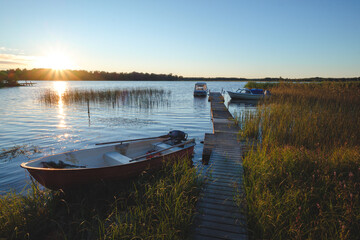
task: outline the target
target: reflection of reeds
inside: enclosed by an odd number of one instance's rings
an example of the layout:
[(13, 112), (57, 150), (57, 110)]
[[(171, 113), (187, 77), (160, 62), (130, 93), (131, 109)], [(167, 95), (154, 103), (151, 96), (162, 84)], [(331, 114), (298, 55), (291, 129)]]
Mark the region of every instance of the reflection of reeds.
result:
[(17, 145), (7, 149), (2, 149), (2, 152), (0, 152), (0, 161), (4, 161), (5, 162), (12, 159), (17, 157), (21, 155), (28, 157), (34, 154), (39, 153), (42, 151), (36, 146), (21, 145)]
[(137, 107), (141, 109), (148, 109), (155, 108), (161, 106), (166, 106), (170, 104), (168, 99), (171, 95), (171, 91), (167, 91), (162, 89), (150, 88), (131, 88), (129, 89), (82, 89), (71, 89), (66, 91), (60, 96), (57, 90), (47, 89), (42, 92), (39, 97), (40, 101), (50, 105), (57, 105), (61, 96), (61, 100), (63, 104), (68, 105), (75, 103), (86, 104), (90, 102), (93, 103), (104, 103), (109, 104), (113, 107), (118, 107), (123, 105)]
[(243, 160), (245, 172), (244, 180), (248, 210), (248, 221), (250, 230), (256, 239), (357, 239), (360, 225), (360, 127), (360, 82), (352, 83), (290, 84), (280, 84), (271, 88), (272, 96), (259, 107), (256, 113), (248, 113), (242, 119), (242, 136), (260, 138), (262, 141), (257, 148), (248, 152)]

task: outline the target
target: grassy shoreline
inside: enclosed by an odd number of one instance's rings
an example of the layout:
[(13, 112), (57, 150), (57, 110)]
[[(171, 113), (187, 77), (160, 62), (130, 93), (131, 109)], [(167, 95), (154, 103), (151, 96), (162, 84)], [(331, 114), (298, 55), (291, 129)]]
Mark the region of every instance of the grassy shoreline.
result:
[(186, 238), (191, 224), (201, 182), (200, 178), (188, 160), (179, 160), (173, 165), (169, 165), (159, 172), (151, 174), (147, 173), (140, 177), (124, 183), (110, 184), (100, 184), (95, 187), (78, 189), (71, 192), (59, 192), (42, 190), (35, 184), (24, 194), (9, 193), (5, 196), (0, 197), (0, 238), (11, 239), (182, 239)]
[[(357, 231), (360, 227), (360, 132), (359, 128), (360, 122), (360, 82), (344, 83), (335, 83), (325, 82), (316, 84), (295, 84), (283, 83), (264, 87), (269, 87), (273, 95), (269, 100), (262, 103), (255, 114), (248, 113), (242, 120), (243, 129), (241, 133), (243, 137), (259, 140), (259, 144), (246, 154), (243, 161), (245, 173), (244, 180), (248, 209), (248, 221), (249, 231), (253, 239), (355, 239), (359, 236)], [(254, 87), (262, 88), (262, 84), (258, 84)]]

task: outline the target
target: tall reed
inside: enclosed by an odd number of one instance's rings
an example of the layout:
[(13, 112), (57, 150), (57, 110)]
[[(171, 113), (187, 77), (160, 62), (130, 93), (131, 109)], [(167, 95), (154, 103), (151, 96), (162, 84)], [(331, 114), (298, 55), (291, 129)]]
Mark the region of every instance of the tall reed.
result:
[(264, 102), (254, 114), (248, 113), (242, 119), (242, 136), (261, 140), (244, 158), (245, 175), (244, 179), (247, 198), (249, 227), (253, 238), (286, 239), (290, 238), (307, 239), (355, 239), (358, 235), (357, 231), (360, 227), (360, 131), (360, 83), (356, 82), (348, 83), (325, 83), (297, 84), (282, 83), (271, 88), (272, 95), (270, 99)]
[(171, 91), (167, 91), (162, 89), (152, 88), (131, 88), (127, 89), (69, 89), (60, 94), (59, 92), (53, 89), (47, 89), (42, 92), (40, 92), (39, 97), (40, 102), (51, 105), (57, 105), (61, 99), (62, 104), (68, 105), (76, 103), (82, 104), (93, 103), (104, 103), (114, 107), (119, 107), (123, 105), (137, 107), (143, 109), (148, 109), (162, 106), (166, 106), (170, 104)]
[(262, 83), (256, 82), (249, 82), (243, 87), (247, 88), (251, 89), (251, 88), (268, 89), (272, 88), (278, 85), (280, 83), (264, 82), (260, 82)]

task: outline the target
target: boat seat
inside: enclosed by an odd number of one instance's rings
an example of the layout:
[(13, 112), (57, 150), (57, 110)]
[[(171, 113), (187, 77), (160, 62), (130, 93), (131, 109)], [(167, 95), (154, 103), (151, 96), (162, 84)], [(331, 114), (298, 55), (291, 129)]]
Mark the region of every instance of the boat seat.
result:
[[(154, 143), (153, 146), (154, 146), (156, 151), (162, 150), (165, 149), (172, 147), (173, 146), (165, 143)], [(175, 151), (183, 149), (179, 147), (175, 147), (168, 150), (169, 151)], [(167, 152), (166, 150), (165, 152)]]
[(128, 157), (119, 153), (120, 152), (113, 151), (115, 152), (109, 152), (104, 154), (103, 157), (105, 161), (108, 165), (116, 165), (127, 164), (132, 159)]

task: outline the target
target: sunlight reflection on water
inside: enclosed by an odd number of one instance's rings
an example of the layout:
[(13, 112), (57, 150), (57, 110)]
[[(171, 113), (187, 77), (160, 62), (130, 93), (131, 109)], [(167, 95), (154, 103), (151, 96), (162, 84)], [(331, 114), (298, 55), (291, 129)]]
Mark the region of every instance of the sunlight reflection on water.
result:
[[(61, 152), (94, 147), (94, 143), (162, 135), (171, 130), (181, 130), (187, 132), (191, 138), (196, 138), (195, 155), (194, 160), (195, 164), (200, 162), (202, 153), (202, 143), (205, 132), (211, 133), (213, 129), (210, 117), (210, 108), (207, 98), (193, 98), (194, 82), (154, 82), (140, 81), (136, 82), (126, 81), (59, 81), (55, 82), (47, 81), (37, 81), (33, 87), (24, 87), (0, 89), (0, 149), (26, 144), (38, 146), (42, 149), (42, 153), (32, 154), (29, 159), (34, 159), (40, 157)], [(151, 109), (141, 109), (135, 105), (128, 105), (122, 104), (115, 107), (106, 103), (96, 104), (90, 104), (90, 115), (88, 115), (88, 108), (86, 104), (65, 104), (62, 96), (68, 89), (118, 89), (141, 88), (163, 89), (172, 93), (164, 99), (168, 104), (157, 104)], [(19, 163), (30, 160), (26, 157), (22, 156), (0, 164), (0, 192), (12, 189), (20, 192), (30, 178), (24, 169), (20, 168)], [(36, 101), (37, 93), (49, 88), (57, 93), (59, 97), (55, 106), (50, 106)], [(208, 87), (211, 91), (234, 90), (244, 86), (246, 82), (209, 82)], [(229, 108), (232, 112), (255, 108), (253, 106), (230, 103)]]

